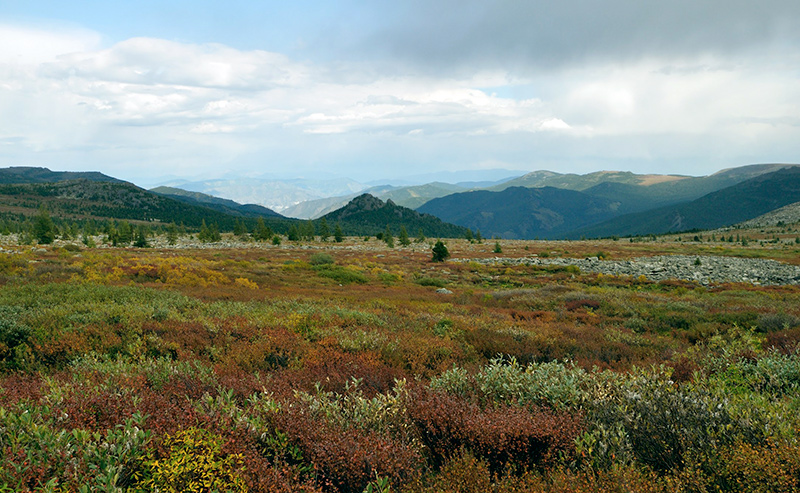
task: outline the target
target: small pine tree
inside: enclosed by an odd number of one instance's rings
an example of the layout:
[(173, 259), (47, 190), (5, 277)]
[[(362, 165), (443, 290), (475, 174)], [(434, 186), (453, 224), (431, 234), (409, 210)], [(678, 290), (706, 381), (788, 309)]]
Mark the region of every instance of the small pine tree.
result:
[(336, 242), (342, 242), (344, 238), (342, 229), (341, 225), (338, 221), (337, 223), (334, 230), (334, 238)]
[(263, 218), (258, 218), (257, 223), (255, 229), (253, 233), (253, 238), (257, 241), (269, 241), (273, 236), (273, 231), (269, 227), (265, 225)]
[(41, 244), (50, 244), (56, 239), (56, 228), (46, 208), (43, 206), (39, 208), (39, 213), (34, 220), (33, 227), (33, 237)]
[(300, 234), (298, 229), (296, 225), (292, 224), (289, 229), (287, 235), (287, 239), (290, 241), (299, 241), (300, 239)]
[(167, 227), (166, 238), (169, 245), (175, 245), (177, 241), (178, 237), (178, 230), (177, 226), (173, 223), (172, 223)]
[(316, 233), (315, 226), (312, 220), (308, 220), (303, 223), (301, 227), (300, 233), (300, 237), (305, 240), (310, 241), (314, 241)]
[(465, 239), (471, 242), (474, 240), (474, 236), (472, 231), (469, 229), (468, 228), (465, 234)]
[(326, 219), (327, 218), (323, 217), (319, 219), (317, 231), (320, 237), (320, 241), (326, 242), (330, 236), (330, 230)]
[(117, 230), (117, 241), (119, 244), (127, 246), (133, 241), (134, 232), (133, 228), (129, 222), (124, 220), (119, 223)]
[(147, 236), (147, 232), (144, 226), (139, 226), (137, 229), (134, 240), (134, 246), (138, 248), (145, 248), (149, 247)]
[(482, 243), (483, 241), (480, 230), (478, 230), (480, 229), (476, 230), (475, 239), (478, 243)]
[(386, 244), (389, 248), (394, 248), (394, 240), (392, 232), (388, 224), (387, 224), (385, 232), (383, 234), (382, 239)]
[(426, 238), (423, 232), (422, 228), (419, 228), (417, 237), (415, 241), (418, 243), (422, 243), (425, 242)]
[(410, 241), (408, 233), (405, 227), (406, 226), (401, 225), (400, 231), (398, 239), (399, 239), (399, 243), (403, 246), (407, 246), (410, 245), (411, 241)]
[(205, 220), (203, 218), (200, 230), (198, 234), (198, 240), (203, 243), (212, 242), (212, 232), (206, 224)]
[(440, 240), (438, 240), (432, 249), (432, 261), (437, 262), (442, 262), (450, 256), (449, 252), (445, 244)]
[(242, 236), (242, 235), (246, 234), (246, 229), (243, 223), (240, 219), (236, 219), (233, 229), (233, 234), (236, 236)]
[(494, 248), (493, 253), (502, 253), (502, 248), (499, 242), (500, 241), (496, 241)]

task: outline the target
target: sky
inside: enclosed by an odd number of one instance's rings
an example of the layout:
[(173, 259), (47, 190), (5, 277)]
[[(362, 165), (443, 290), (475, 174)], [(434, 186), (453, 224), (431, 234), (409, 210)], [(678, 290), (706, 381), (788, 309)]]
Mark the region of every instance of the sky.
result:
[(172, 177), (273, 176), (289, 178), (348, 177), (362, 182), (444, 171), (499, 169), (585, 173), (602, 170), (704, 175), (726, 168), (757, 163), (800, 162), (800, 3), (796, 0), (522, 0), (286, 1), (208, 0), (71, 1), (3, 0), (0, 4), (0, 166), (43, 166), (55, 170), (100, 171), (141, 185)]

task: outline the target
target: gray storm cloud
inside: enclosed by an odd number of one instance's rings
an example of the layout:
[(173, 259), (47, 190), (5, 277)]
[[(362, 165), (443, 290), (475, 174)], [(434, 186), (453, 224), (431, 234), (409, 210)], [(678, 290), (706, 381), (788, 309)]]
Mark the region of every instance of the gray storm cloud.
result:
[(382, 18), (392, 20), (370, 34), (361, 48), (379, 56), (390, 54), (398, 60), (440, 70), (466, 67), (515, 70), (554, 68), (577, 63), (638, 60), (644, 57), (675, 58), (707, 54), (725, 56), (740, 52), (800, 46), (800, 2), (781, 0), (755, 1), (745, 0), (676, 0), (668, 1), (592, 0), (536, 1), (502, 0), (491, 2), (476, 0), (453, 0), (423, 1), (411, 0), (388, 8), (394, 15), (381, 14)]

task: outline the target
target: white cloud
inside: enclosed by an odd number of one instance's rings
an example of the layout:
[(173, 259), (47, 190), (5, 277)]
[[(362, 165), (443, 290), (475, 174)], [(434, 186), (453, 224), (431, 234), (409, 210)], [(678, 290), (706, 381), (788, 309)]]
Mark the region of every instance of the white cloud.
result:
[(100, 45), (101, 36), (97, 33), (91, 31), (71, 28), (67, 29), (50, 30), (31, 28), (0, 23), (0, 44), (3, 48), (0, 52), (0, 64), (32, 65), (54, 60), (59, 55), (96, 49)]
[[(532, 169), (561, 160), (575, 167), (586, 161), (612, 169), (617, 159), (664, 163), (660, 157), (701, 160), (742, 159), (746, 156), (764, 156), (758, 160), (783, 160), (799, 151), (800, 86), (796, 69), (800, 59), (784, 52), (747, 59), (705, 55), (682, 60), (650, 58), (611, 64), (597, 63), (523, 76), (500, 70), (481, 70), (462, 78), (430, 75), (383, 75), (374, 68), (342, 63), (334, 67), (297, 62), (281, 54), (258, 50), (244, 51), (217, 44), (198, 45), (151, 38), (134, 38), (100, 49), (98, 34), (85, 32), (52, 32), (0, 25), (0, 40), (21, 39), (23, 47), (0, 56), (0, 165), (25, 164), (38, 157), (100, 169), (112, 161), (121, 167), (136, 164), (135, 172), (164, 174), (185, 169), (204, 171), (229, 166), (261, 166), (290, 167), (370, 163), (372, 173), (383, 162), (412, 161), (427, 171), (433, 166), (466, 168), (499, 161), (510, 167)], [(526, 97), (513, 97), (514, 87), (526, 87)]]

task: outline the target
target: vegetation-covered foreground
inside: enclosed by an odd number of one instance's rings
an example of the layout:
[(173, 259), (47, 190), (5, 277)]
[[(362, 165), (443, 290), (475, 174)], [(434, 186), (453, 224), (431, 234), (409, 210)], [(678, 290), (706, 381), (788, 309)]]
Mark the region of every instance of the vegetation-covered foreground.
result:
[[(391, 249), (358, 240), (335, 244), (290, 245), (222, 250), (86, 249), (55, 247), (0, 254), (0, 491), (337, 491), (341, 492), (790, 491), (800, 488), (800, 354), (800, 287), (761, 287), (744, 284), (703, 287), (686, 281), (661, 282), (582, 273), (573, 267), (489, 266), (473, 262), (431, 262), (431, 244)], [(613, 258), (711, 246), (571, 242), (475, 244), (454, 240), (447, 243), (453, 258), (539, 254), (571, 256), (594, 255), (600, 247)], [(783, 261), (798, 262), (797, 250), (775, 250)], [(770, 255), (763, 247), (753, 246), (752, 255)]]

